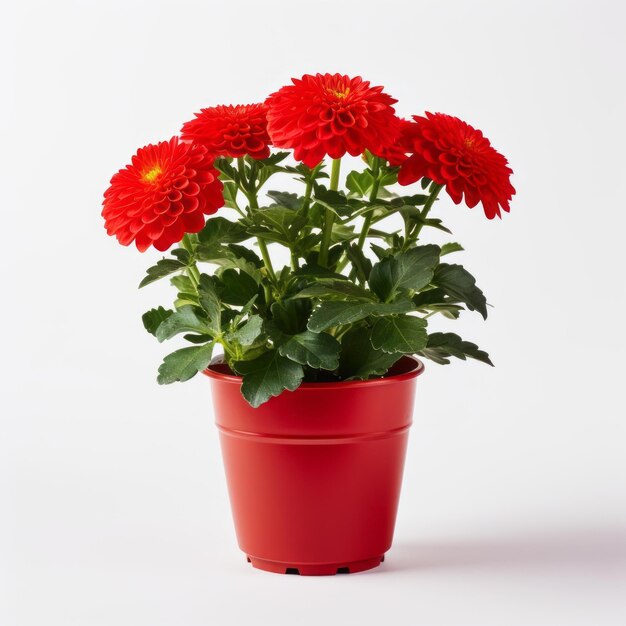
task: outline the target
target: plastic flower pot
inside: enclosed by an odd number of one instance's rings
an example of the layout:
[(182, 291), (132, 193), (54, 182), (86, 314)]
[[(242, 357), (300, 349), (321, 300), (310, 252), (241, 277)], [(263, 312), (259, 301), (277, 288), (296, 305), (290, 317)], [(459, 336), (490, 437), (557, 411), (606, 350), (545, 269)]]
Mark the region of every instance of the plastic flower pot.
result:
[(272, 572), (317, 575), (358, 572), (378, 566), (392, 543), (409, 430), (411, 426), (416, 378), (425, 369), (420, 360), (403, 356), (383, 379), (327, 383), (305, 383), (293, 392), (285, 392), (255, 409), (246, 403), (240, 392), (241, 378), (232, 374), (226, 365), (214, 361), (204, 373), (211, 379), (215, 418), (219, 433), (230, 499), (239, 546), (254, 567)]

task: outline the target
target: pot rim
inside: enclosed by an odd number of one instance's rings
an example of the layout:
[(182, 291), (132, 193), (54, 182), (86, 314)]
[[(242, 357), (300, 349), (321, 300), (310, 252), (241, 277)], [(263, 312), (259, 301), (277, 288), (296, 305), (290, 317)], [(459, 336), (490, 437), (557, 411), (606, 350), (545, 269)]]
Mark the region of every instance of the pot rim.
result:
[[(387, 375), (380, 378), (365, 380), (356, 380), (332, 382), (307, 382), (301, 383), (297, 389), (307, 389), (311, 390), (328, 389), (340, 389), (353, 388), (391, 384), (408, 380), (415, 378), (422, 374), (425, 369), (424, 363), (419, 359), (412, 355), (404, 355), (397, 361), (404, 360), (408, 360), (413, 361), (413, 365), (408, 370), (397, 374)], [(224, 364), (223, 355), (218, 355), (212, 359), (210, 364), (202, 373), (208, 377), (219, 381), (241, 385), (243, 378), (234, 374), (227, 374), (210, 369), (215, 365), (219, 365)]]

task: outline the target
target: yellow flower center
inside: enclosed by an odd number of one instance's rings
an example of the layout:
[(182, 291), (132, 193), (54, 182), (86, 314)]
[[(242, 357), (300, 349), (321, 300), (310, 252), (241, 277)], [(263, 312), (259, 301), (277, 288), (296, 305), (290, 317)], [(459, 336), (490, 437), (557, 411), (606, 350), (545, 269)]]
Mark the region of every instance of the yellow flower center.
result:
[(154, 183), (162, 173), (162, 169), (159, 165), (155, 165), (150, 169), (144, 172), (141, 178), (146, 182), (150, 183)]
[(466, 138), (464, 141), (464, 146), (468, 149), (472, 149), (474, 145), (474, 140), (471, 138)]
[(327, 89), (327, 92), (335, 97), (339, 99), (343, 99), (347, 97), (349, 95), (350, 91), (350, 86), (345, 88), (341, 90), (337, 89)]

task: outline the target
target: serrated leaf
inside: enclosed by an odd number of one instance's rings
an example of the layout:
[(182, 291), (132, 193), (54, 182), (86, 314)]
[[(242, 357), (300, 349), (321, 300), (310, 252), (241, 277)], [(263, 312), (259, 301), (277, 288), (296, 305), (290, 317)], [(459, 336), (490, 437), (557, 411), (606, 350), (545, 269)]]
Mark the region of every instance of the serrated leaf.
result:
[(371, 344), (376, 349), (380, 349), (387, 353), (413, 354), (424, 348), (427, 342), (427, 336), (426, 329), (427, 323), (423, 318), (405, 315), (399, 315), (388, 317), (381, 317), (375, 321), (371, 334)]
[(290, 152), (286, 151), (277, 152), (272, 154), (268, 157), (264, 159), (256, 161), (260, 166), (268, 166), (276, 165), (282, 161), (289, 156)]
[(370, 292), (362, 288), (347, 280), (323, 279), (318, 280), (315, 284), (309, 286), (297, 293), (293, 298), (315, 298), (325, 300), (353, 300), (369, 302), (376, 301), (375, 296)]
[(165, 309), (161, 306), (154, 308), (143, 314), (142, 319), (145, 330), (154, 336), (156, 336), (156, 332), (161, 323), (175, 312), (171, 310)]
[(147, 274), (139, 284), (139, 289), (162, 278), (182, 270), (186, 267), (184, 263), (176, 259), (167, 259), (165, 258), (160, 260), (153, 266), (147, 269)]
[(191, 343), (196, 344), (205, 344), (212, 339), (210, 335), (206, 334), (186, 334), (183, 338)]
[(263, 354), (255, 359), (247, 361), (237, 361), (233, 363), (234, 369), (244, 377), (241, 390), (244, 397), (252, 407), (256, 408), (271, 398), (280, 394), (285, 390), (294, 391), (300, 384), (304, 375), (302, 366), (286, 357), (281, 356), (276, 349)]
[(351, 240), (357, 237), (354, 226), (350, 226), (336, 222), (332, 225), (331, 238), (332, 243), (338, 243)]
[(234, 258), (239, 258), (243, 259), (258, 268), (262, 267), (263, 263), (259, 256), (252, 250), (244, 246), (236, 244), (228, 244), (227, 247), (229, 251), (233, 253)]
[[(289, 242), (295, 239), (299, 233), (299, 229), (306, 223), (306, 218), (289, 208), (282, 206), (274, 206), (266, 208), (260, 209), (254, 212), (253, 218), (257, 224), (269, 227), (273, 233), (277, 233), (283, 236), (280, 239)], [(269, 238), (270, 233), (266, 233), (265, 238)]]
[(487, 316), (487, 306), (486, 299), (482, 291), (476, 286), (476, 282), (473, 276), (461, 265), (440, 264), (436, 269), (432, 280), (432, 284), (443, 289), (452, 299), (465, 303), (470, 310), (477, 310), (486, 320)]
[(258, 338), (263, 334), (263, 328), (264, 320), (258, 315), (251, 315), (244, 324), (231, 335), (233, 339), (243, 346), (252, 346)]
[(346, 245), (346, 254), (353, 267), (356, 269), (357, 276), (364, 284), (368, 279), (372, 269), (372, 261), (366, 257), (361, 248), (354, 244)]
[[(238, 249), (240, 247), (230, 243), (228, 247), (215, 244), (208, 246), (200, 245), (196, 252), (198, 260), (212, 263), (223, 268), (228, 268), (239, 269), (250, 275), (258, 284), (261, 280), (261, 273), (255, 263), (249, 260), (250, 256), (246, 254), (247, 258), (239, 256)], [(250, 228), (250, 235), (252, 233)]]
[[(190, 264), (191, 260), (191, 255), (189, 251), (183, 248), (175, 248), (170, 252), (174, 256), (182, 263), (186, 266)], [(195, 243), (195, 234), (189, 234), (188, 236), (193, 243)]]
[(306, 263), (299, 268), (299, 269), (292, 273), (293, 276), (298, 277), (308, 277), (316, 279), (319, 278), (331, 278), (344, 279), (346, 277), (327, 268), (318, 265), (314, 263)]
[(413, 310), (413, 304), (408, 300), (402, 300), (392, 303), (359, 302), (351, 301), (330, 301), (321, 302), (312, 312), (307, 325), (310, 331), (319, 332), (335, 326), (356, 322), (370, 316), (381, 316), (407, 312)]
[(374, 182), (374, 179), (372, 175), (368, 170), (361, 171), (363, 172), (353, 171), (349, 173), (346, 179), (346, 186), (351, 193), (352, 194), (359, 197), (367, 197), (371, 189)]
[(277, 327), (283, 333), (290, 335), (295, 335), (306, 330), (306, 322), (312, 307), (311, 302), (306, 299), (287, 299), (280, 301), (274, 302), (271, 306), (272, 319)]
[(193, 294), (195, 290), (194, 284), (191, 280), (187, 275), (178, 275), (171, 278), (170, 282), (179, 292)]
[(193, 377), (197, 372), (202, 371), (208, 366), (211, 360), (214, 346), (213, 342), (199, 346), (193, 346), (180, 349), (166, 356), (158, 371), (157, 383), (162, 384), (170, 384), (177, 381), (183, 382)]
[(487, 364), (493, 366), (488, 354), (484, 351), (479, 349), (477, 345), (471, 342), (465, 341), (459, 336), (454, 333), (433, 333), (428, 338), (427, 346), (421, 350), (420, 354), (423, 356), (441, 364), (450, 364), (449, 357), (455, 357), (464, 360), (469, 357)]
[(408, 196), (401, 196), (393, 200), (392, 203), (396, 203), (398, 204), (419, 206), (424, 205), (428, 199), (429, 196), (425, 194), (415, 194)]
[(174, 302), (175, 309), (179, 309), (186, 305), (194, 306), (199, 306), (199, 301), (198, 297), (196, 293), (191, 293), (179, 292)]
[(383, 300), (387, 301), (394, 298), (397, 293), (402, 289), (418, 291), (430, 283), (433, 277), (435, 267), (439, 260), (440, 247), (431, 244), (413, 248), (394, 257), (385, 257), (373, 266), (368, 282), (375, 293)]
[(444, 226), (442, 220), (435, 218), (428, 218), (423, 220), (423, 224), (430, 227), (440, 230), (448, 234), (452, 234), (451, 230)]
[(342, 379), (367, 379), (373, 376), (382, 376), (400, 358), (401, 354), (390, 354), (374, 348), (371, 343), (370, 328), (353, 328), (342, 337), (339, 367), (339, 373)]
[(451, 242), (441, 245), (441, 256), (460, 251), (462, 251), (465, 249), (459, 243), (455, 242)]
[(238, 173), (232, 165), (232, 158), (228, 157), (217, 157), (214, 161), (214, 167), (223, 174), (220, 177), (221, 180), (238, 180)]
[(293, 336), (285, 343), (279, 347), (279, 353), (302, 365), (308, 365), (313, 368), (318, 369), (333, 370), (337, 368), (339, 364), (338, 357), (340, 348), (340, 344), (334, 337), (327, 333), (315, 333), (308, 330), (304, 332)]
[(329, 189), (324, 185), (316, 184), (314, 186), (314, 195), (315, 201), (334, 212), (335, 212), (342, 207), (348, 207), (348, 200), (343, 192)]
[(206, 323), (198, 318), (192, 306), (183, 306), (167, 318), (158, 328), (156, 332), (156, 337), (160, 343), (180, 333), (189, 332), (203, 334), (207, 333), (209, 329)]
[(237, 306), (244, 306), (258, 291), (258, 286), (255, 280), (248, 274), (244, 272), (239, 272), (231, 268), (227, 268), (221, 273), (220, 278), (222, 285), (221, 294), (221, 299), (224, 303)]
[(205, 274), (201, 274), (198, 289), (199, 301), (201, 306), (206, 313), (209, 319), (209, 329), (214, 336), (218, 336), (221, 332), (221, 303), (217, 291), (214, 278)]
[(247, 239), (250, 237), (243, 225), (237, 222), (233, 222), (222, 217), (217, 217), (208, 219), (204, 227), (198, 234), (198, 239), (201, 244), (205, 246), (209, 246), (216, 244), (238, 243)]
[(288, 208), (295, 211), (295, 210), (299, 209), (303, 202), (303, 198), (294, 193), (285, 192), (272, 190), (267, 192), (267, 195), (279, 206)]
[(223, 182), (223, 189), (222, 194), (224, 198), (224, 203), (226, 207), (233, 208), (237, 208), (237, 193), (238, 189), (236, 184), (233, 182)]

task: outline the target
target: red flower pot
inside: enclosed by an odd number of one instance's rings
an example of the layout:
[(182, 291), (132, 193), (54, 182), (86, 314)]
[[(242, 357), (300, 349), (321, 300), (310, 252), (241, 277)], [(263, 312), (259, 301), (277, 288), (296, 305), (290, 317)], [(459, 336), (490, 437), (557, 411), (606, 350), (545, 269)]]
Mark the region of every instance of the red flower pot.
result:
[(403, 357), (383, 379), (329, 383), (304, 383), (295, 392), (286, 392), (255, 409), (248, 405), (240, 393), (241, 378), (233, 375), (224, 364), (214, 363), (204, 373), (211, 378), (212, 394), (238, 543), (254, 567), (272, 572), (323, 575), (361, 571), (378, 566), (392, 542), (409, 429), (411, 425), (416, 378), (425, 368), (416, 358)]

